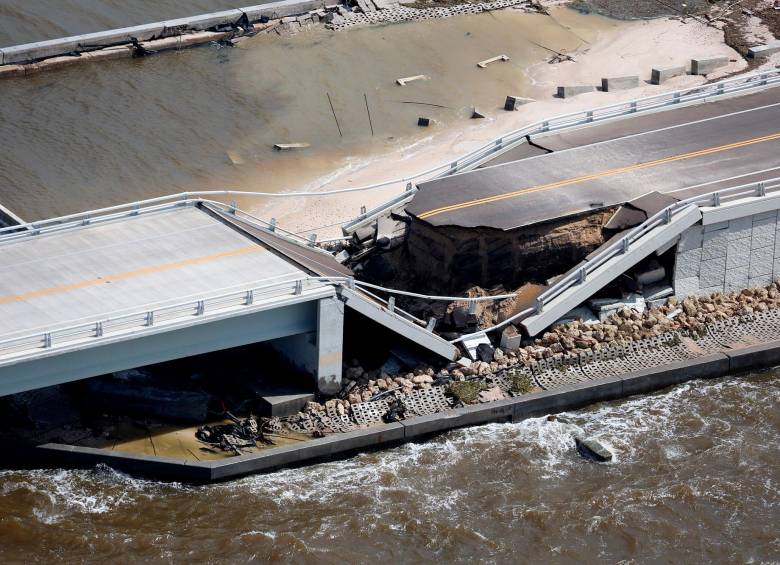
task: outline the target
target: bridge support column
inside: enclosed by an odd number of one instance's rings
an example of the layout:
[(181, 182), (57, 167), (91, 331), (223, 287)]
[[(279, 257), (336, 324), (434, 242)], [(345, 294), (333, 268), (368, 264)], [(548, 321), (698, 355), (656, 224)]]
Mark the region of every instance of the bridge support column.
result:
[(341, 387), (344, 322), (344, 303), (335, 297), (321, 299), (318, 301), (317, 310), (316, 358), (316, 384), (319, 391), (326, 394), (336, 394)]
[(344, 303), (335, 297), (327, 297), (311, 303), (313, 322), (313, 331), (290, 336), (270, 342), (273, 348), (278, 352), (293, 366), (301, 371), (312, 375), (316, 389), (321, 393), (330, 395), (338, 392), (341, 387), (344, 316)]

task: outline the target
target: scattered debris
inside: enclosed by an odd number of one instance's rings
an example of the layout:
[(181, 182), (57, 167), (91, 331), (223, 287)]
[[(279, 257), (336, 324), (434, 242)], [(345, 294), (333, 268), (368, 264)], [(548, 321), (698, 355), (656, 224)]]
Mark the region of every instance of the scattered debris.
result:
[(242, 454), (241, 449), (255, 447), (260, 443), (273, 445), (273, 441), (267, 438), (263, 430), (263, 425), (267, 422), (260, 422), (252, 416), (244, 419), (240, 419), (226, 411), (226, 417), (233, 422), (229, 424), (209, 425), (200, 426), (195, 435), (198, 440), (210, 446), (219, 448), (225, 451), (231, 451), (238, 455)]
[(423, 75), (409, 76), (411, 77), (400, 78), (396, 79), (396, 83), (401, 86), (406, 86), (408, 83), (421, 80), (429, 80), (429, 76)]
[(281, 151), (285, 151), (290, 150), (310, 147), (310, 143), (278, 143), (273, 145), (274, 149)]
[(480, 68), (486, 68), (488, 64), (499, 61), (505, 62), (511, 60), (506, 54), (502, 54), (479, 62), (476, 65)]

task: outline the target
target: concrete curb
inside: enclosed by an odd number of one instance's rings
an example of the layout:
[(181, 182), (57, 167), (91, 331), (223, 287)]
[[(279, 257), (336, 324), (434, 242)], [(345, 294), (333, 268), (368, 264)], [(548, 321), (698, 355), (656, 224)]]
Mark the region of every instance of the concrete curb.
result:
[(199, 483), (220, 481), (246, 475), (343, 457), (360, 451), (381, 448), (419, 440), (454, 429), (494, 422), (515, 422), (552, 413), (577, 409), (591, 404), (648, 393), (691, 380), (702, 378), (711, 379), (780, 364), (780, 340), (723, 353), (718, 353), (593, 381), (575, 384), (486, 404), (465, 406), (434, 415), (412, 418), (398, 422), (269, 449), (259, 453), (215, 461), (195, 462), (162, 457), (129, 454), (60, 444), (46, 444), (35, 448), (48, 464), (60, 464), (84, 467), (102, 463), (125, 472), (162, 479)]

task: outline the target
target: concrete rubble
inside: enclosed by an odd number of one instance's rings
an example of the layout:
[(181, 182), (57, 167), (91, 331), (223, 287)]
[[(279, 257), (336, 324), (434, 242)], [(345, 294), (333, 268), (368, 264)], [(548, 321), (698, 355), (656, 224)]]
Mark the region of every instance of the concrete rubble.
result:
[[(400, 363), (387, 363), (379, 369), (365, 370), (356, 359), (344, 369), (344, 397), (328, 400), (323, 403), (311, 402), (298, 414), (292, 418), (292, 422), (322, 420), (331, 426), (334, 414), (348, 419), (352, 411), (374, 405), (381, 411), (388, 411), (392, 405), (381, 399), (396, 398), (402, 403), (404, 396), (419, 391), (438, 389), (444, 391), (450, 406), (486, 403), (540, 390), (530, 376), (529, 367), (539, 363), (564, 363), (567, 358), (589, 352), (595, 353), (614, 345), (648, 341), (675, 332), (690, 336), (706, 335), (708, 326), (720, 322), (737, 324), (756, 313), (780, 310), (780, 280), (764, 288), (746, 289), (739, 292), (681, 299), (670, 297), (659, 308), (649, 308), (641, 312), (623, 308), (607, 317), (603, 322), (589, 324), (576, 320), (552, 328), (538, 339), (530, 340), (516, 339), (520, 334), (512, 325), (500, 332), (502, 347), (494, 348), (487, 337), (479, 336), (472, 348), (473, 362), (433, 366), (421, 362), (411, 371), (403, 370)], [(609, 449), (595, 439), (580, 436), (577, 448), (584, 456), (600, 461), (608, 461), (611, 456)], [(327, 426), (316, 433), (329, 433), (337, 430)]]

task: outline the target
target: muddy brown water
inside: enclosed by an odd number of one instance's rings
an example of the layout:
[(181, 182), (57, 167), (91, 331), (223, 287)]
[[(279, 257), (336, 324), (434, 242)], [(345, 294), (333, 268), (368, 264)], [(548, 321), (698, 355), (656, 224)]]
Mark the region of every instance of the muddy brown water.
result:
[[(688, 383), (654, 395), (603, 404), (567, 414), (573, 426), (536, 419), (513, 424), (495, 424), (454, 431), (428, 441), (304, 468), (253, 476), (213, 486), (193, 486), (136, 480), (108, 469), (0, 471), (0, 558), (4, 563), (68, 561), (229, 562), (411, 562), (568, 563), (582, 562), (641, 563), (765, 563), (780, 560), (780, 467), (777, 460), (780, 437), (780, 375), (777, 371), (746, 377)], [(576, 454), (573, 437), (574, 425), (603, 442), (616, 454), (612, 464), (589, 463)]]
[[(0, 202), (30, 221), (144, 198), (186, 191), (229, 189), (272, 192), (317, 188), (315, 180), (370, 162), (372, 156), (415, 144), (431, 135), (431, 130), (416, 126), (419, 115), (436, 119), (435, 129), (478, 126), (468, 118), (472, 104), (499, 119), (506, 94), (522, 94), (530, 87), (525, 72), (530, 64), (545, 60), (550, 54), (531, 42), (543, 43), (559, 50), (573, 50), (602, 30), (622, 25), (598, 16), (585, 16), (569, 10), (557, 10), (555, 19), (513, 10), (494, 13), (360, 29), (336, 33), (321, 28), (291, 37), (257, 36), (234, 48), (212, 46), (167, 53), (144, 59), (87, 64), (2, 82), (0, 112)], [(272, 150), (273, 143), (310, 142), (309, 149), (282, 153)], [(499, 53), (509, 54), (512, 60), (478, 70), (476, 62)], [(399, 87), (395, 78), (426, 73), (432, 79)], [(0, 29), (13, 30), (13, 20), (0, 18)], [(343, 134), (338, 131), (327, 97), (331, 99)], [(372, 137), (364, 95), (368, 101), (374, 132)], [(127, 2), (105, 3), (114, 8)], [(444, 108), (404, 102), (435, 104)], [(80, 3), (93, 9), (95, 2)]]

